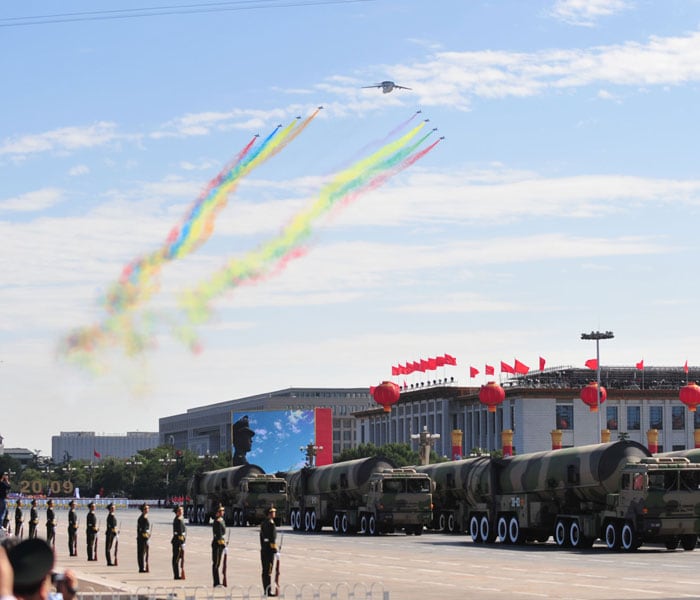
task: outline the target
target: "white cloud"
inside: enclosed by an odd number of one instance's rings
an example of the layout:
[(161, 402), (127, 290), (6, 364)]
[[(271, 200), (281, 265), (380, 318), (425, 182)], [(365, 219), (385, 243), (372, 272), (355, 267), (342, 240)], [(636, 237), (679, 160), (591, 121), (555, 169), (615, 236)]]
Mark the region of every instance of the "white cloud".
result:
[(69, 170), (68, 174), (71, 176), (81, 176), (90, 173), (90, 168), (84, 164), (80, 164), (73, 167)]
[(5, 139), (0, 145), (0, 155), (24, 156), (35, 153), (51, 151), (51, 152), (72, 151), (100, 146), (116, 140), (120, 137), (117, 133), (115, 124), (108, 122), (98, 122), (93, 125), (80, 127), (78, 126), (61, 128), (38, 134), (31, 134)]
[(586, 26), (593, 26), (601, 17), (608, 17), (631, 8), (631, 3), (627, 0), (556, 0), (550, 12), (553, 17), (573, 25)]
[(63, 191), (55, 188), (45, 188), (30, 192), (8, 199), (0, 200), (0, 212), (35, 212), (45, 210), (63, 201)]

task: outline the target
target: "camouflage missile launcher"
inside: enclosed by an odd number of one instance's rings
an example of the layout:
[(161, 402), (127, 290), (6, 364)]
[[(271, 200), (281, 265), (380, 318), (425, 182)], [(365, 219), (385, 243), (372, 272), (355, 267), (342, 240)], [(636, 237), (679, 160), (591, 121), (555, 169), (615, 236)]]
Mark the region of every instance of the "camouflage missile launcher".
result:
[(324, 526), (332, 526), (335, 532), (343, 534), (358, 531), (371, 535), (403, 529), (408, 533), (420, 534), (431, 519), (432, 498), (430, 477), (413, 469), (397, 468), (387, 459), (380, 457), (371, 457), (289, 472), (285, 475), (290, 497), (290, 522), (295, 530), (318, 531)]
[(491, 479), (491, 460), (488, 454), (464, 459), (414, 467), (416, 471), (429, 475), (433, 482), (433, 516), (431, 528), (450, 533), (469, 530), (473, 523), (477, 532), (483, 515), (488, 514), (491, 503), (492, 484)]
[(644, 543), (657, 542), (674, 548), (680, 544), (687, 550), (694, 548), (700, 531), (700, 466), (691, 464), (686, 458), (652, 458), (645, 447), (630, 441), (602, 444), (516, 456), (491, 462), (495, 481), (492, 510), (486, 523), (482, 518), (478, 532), (469, 531), (477, 542), (490, 542), (496, 537), (503, 543), (519, 544), (528, 541), (546, 541), (552, 534), (557, 546), (578, 548), (589, 547), (600, 537), (610, 549), (634, 550)]
[(193, 476), (188, 485), (188, 494), (191, 504), (186, 508), (190, 524), (207, 523), (215, 514), (219, 503), (225, 507), (224, 518), (228, 525), (241, 526), (258, 524), (264, 520), (267, 508), (271, 505), (277, 506), (278, 519), (282, 519), (287, 513), (287, 483), (284, 479), (271, 474), (266, 474), (262, 468), (256, 465), (247, 464), (206, 472)]

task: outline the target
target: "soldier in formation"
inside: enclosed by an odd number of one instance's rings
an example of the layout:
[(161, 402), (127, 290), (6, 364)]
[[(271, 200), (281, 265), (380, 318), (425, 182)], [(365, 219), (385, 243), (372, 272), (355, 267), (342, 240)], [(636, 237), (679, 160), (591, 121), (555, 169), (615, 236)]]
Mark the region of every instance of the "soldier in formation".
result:
[(260, 534), (261, 559), (262, 567), (262, 582), (264, 593), (270, 596), (276, 595), (271, 584), (274, 559), (277, 552), (276, 533), (276, 526), (274, 520), (276, 517), (276, 508), (273, 506), (267, 510), (267, 518), (261, 523)]
[(24, 522), (22, 507), (21, 499), (18, 498), (16, 501), (15, 513), (14, 517), (15, 527), (15, 536), (21, 540), (23, 536), (23, 520)]
[[(105, 551), (107, 563), (107, 566), (116, 566), (117, 562), (117, 550), (115, 542), (118, 536), (117, 527), (117, 520), (115, 514), (115, 507), (113, 503), (111, 503), (107, 506), (108, 512), (106, 521), (105, 542)], [(112, 555), (114, 549), (114, 558)]]
[(68, 540), (69, 556), (77, 556), (77, 541), (78, 519), (75, 507), (76, 504), (74, 500), (69, 501), (68, 524)]
[(31, 506), (30, 511), (30, 515), (28, 535), (29, 538), (37, 538), (37, 530), (39, 522), (36, 499), (32, 499), (30, 503)]
[(149, 504), (143, 503), (140, 508), (141, 514), (137, 521), (137, 560), (139, 573), (144, 573), (149, 572), (149, 539), (151, 534), (150, 523), (148, 518), (149, 508)]
[[(224, 521), (224, 507), (220, 504), (217, 509), (216, 516), (213, 522), (212, 529), (213, 538), (211, 543), (212, 549), (212, 564), (213, 586), (217, 587), (222, 585), (221, 573), (222, 559), (226, 550), (226, 546), (225, 535), (226, 529)], [(223, 572), (224, 582), (226, 576)]]
[(184, 579), (184, 558), (186, 534), (186, 529), (183, 516), (183, 507), (178, 505), (174, 510), (176, 515), (173, 521), (173, 536), (171, 541), (172, 547), (172, 567), (175, 580)]
[(54, 504), (52, 499), (47, 500), (46, 519), (46, 540), (49, 545), (53, 548), (55, 548), (55, 534), (56, 522), (55, 513), (53, 508)]
[(88, 505), (89, 511), (86, 520), (86, 531), (87, 553), (87, 561), (96, 561), (97, 559), (96, 551), (97, 541), (97, 533), (99, 529), (97, 523), (97, 518), (95, 512), (95, 503), (91, 501)]

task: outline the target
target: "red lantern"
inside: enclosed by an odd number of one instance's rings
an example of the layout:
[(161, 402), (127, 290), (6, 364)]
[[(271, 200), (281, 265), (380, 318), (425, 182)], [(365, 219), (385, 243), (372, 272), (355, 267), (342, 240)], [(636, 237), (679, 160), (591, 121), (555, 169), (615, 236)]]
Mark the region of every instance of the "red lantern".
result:
[(496, 407), (504, 401), (505, 397), (505, 390), (499, 385), (492, 381), (487, 383), (486, 385), (481, 386), (479, 393), (479, 398), (480, 402), (488, 407), (488, 412), (496, 412)]
[(679, 395), (680, 401), (688, 407), (689, 411), (694, 412), (696, 411), (696, 407), (700, 404), (700, 387), (694, 382), (692, 382), (680, 389)]
[(396, 383), (388, 381), (383, 381), (380, 385), (371, 389), (370, 392), (373, 395), (375, 402), (383, 406), (384, 412), (390, 412), (392, 406), (399, 400), (400, 394), (400, 388)]
[[(587, 405), (589, 406), (590, 412), (598, 412), (598, 386), (596, 382), (591, 382), (582, 389), (580, 395), (581, 400)], [(600, 405), (607, 399), (607, 393), (605, 388), (601, 386), (600, 389)]]

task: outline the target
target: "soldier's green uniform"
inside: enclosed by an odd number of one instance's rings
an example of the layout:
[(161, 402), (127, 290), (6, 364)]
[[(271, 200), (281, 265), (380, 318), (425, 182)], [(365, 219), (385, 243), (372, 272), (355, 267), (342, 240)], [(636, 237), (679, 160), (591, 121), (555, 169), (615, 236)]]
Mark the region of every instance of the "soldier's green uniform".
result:
[(117, 520), (114, 514), (115, 506), (111, 502), (108, 506), (109, 513), (106, 520), (105, 543), (105, 555), (106, 553), (107, 566), (115, 566), (117, 561), (116, 550), (114, 558), (112, 558), (112, 551), (117, 534)]
[(97, 518), (95, 512), (95, 502), (90, 502), (88, 506), (89, 510), (86, 520), (86, 530), (87, 552), (87, 561), (96, 561), (97, 559), (96, 553), (97, 537), (97, 533), (99, 529), (97, 523)]
[(212, 549), (212, 566), (213, 584), (215, 587), (221, 585), (220, 570), (223, 556), (226, 549), (225, 533), (226, 529), (223, 516), (224, 512), (224, 506), (219, 506), (217, 510), (216, 517), (213, 522), (212, 529), (213, 538), (211, 543)]
[(28, 538), (37, 538), (37, 528), (39, 523), (38, 512), (36, 507), (37, 503), (35, 499), (32, 499), (31, 502)]
[(149, 571), (148, 564), (148, 549), (150, 534), (150, 523), (148, 517), (149, 506), (145, 503), (141, 505), (141, 514), (137, 521), (137, 561), (139, 569), (139, 573), (144, 573)]
[(50, 498), (47, 502), (46, 519), (47, 517), (46, 526), (46, 540), (49, 545), (53, 548), (55, 548), (55, 532), (56, 522), (55, 515), (53, 507), (53, 502)]
[(16, 505), (14, 518), (15, 526), (15, 536), (19, 539), (21, 539), (23, 535), (23, 520), (24, 522), (21, 500), (18, 498), (16, 501)]
[(276, 526), (274, 520), (276, 516), (276, 509), (272, 507), (268, 509), (268, 518), (262, 522), (260, 530), (261, 564), (262, 562), (262, 582), (264, 593), (270, 596), (276, 595), (275, 590), (272, 589), (271, 582), (274, 558), (277, 551), (276, 536)]
[(186, 529), (183, 516), (183, 510), (181, 506), (177, 506), (174, 510), (176, 515), (173, 521), (173, 536), (171, 540), (172, 548), (172, 567), (175, 581), (184, 578), (181, 576), (184, 571), (184, 552), (186, 536)]
[(75, 501), (71, 500), (69, 503), (68, 522), (68, 538), (69, 556), (77, 556), (77, 535), (78, 523), (77, 514), (75, 510)]

